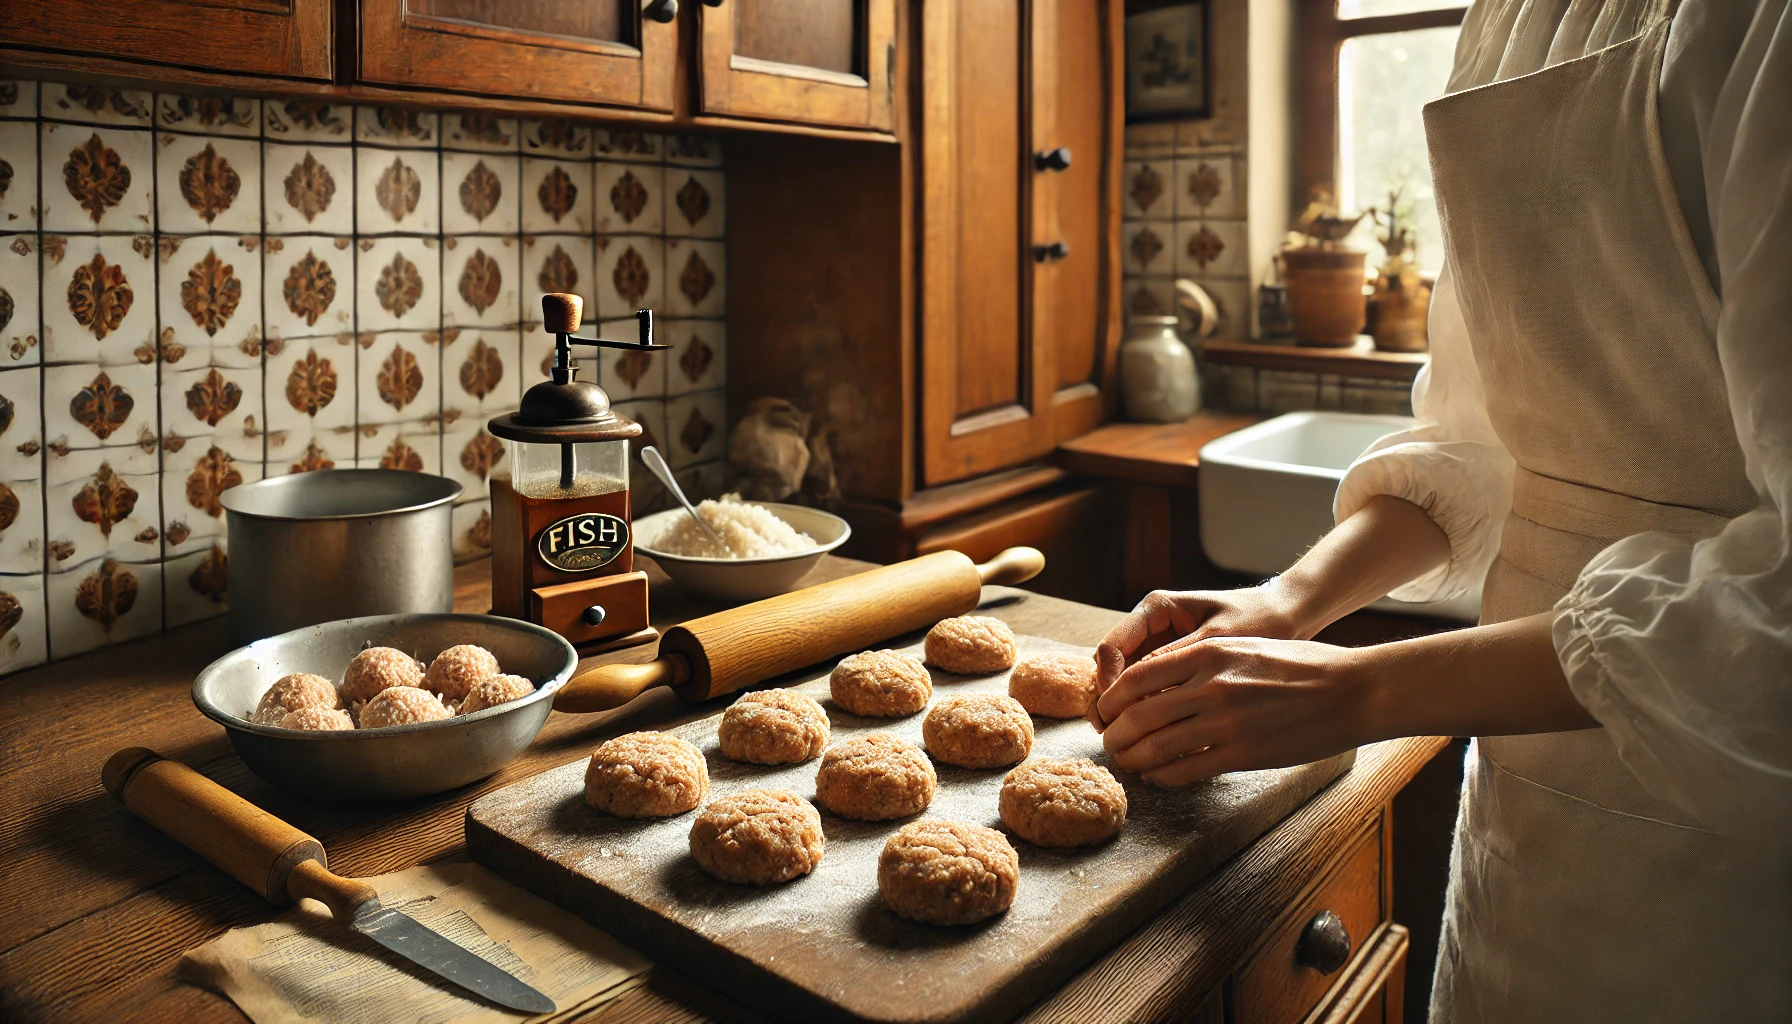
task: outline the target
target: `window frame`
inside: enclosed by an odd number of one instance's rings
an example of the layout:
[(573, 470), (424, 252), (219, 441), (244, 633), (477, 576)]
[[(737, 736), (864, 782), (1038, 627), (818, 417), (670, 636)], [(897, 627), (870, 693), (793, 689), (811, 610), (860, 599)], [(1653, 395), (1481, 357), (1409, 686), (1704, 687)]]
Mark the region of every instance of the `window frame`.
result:
[(1430, 28), (1461, 26), (1468, 10), (1468, 4), (1407, 13), (1349, 18), (1339, 17), (1337, 0), (1299, 0), (1297, 39), (1299, 116), (1296, 128), (1296, 209), (1322, 191), (1336, 198), (1339, 130), (1339, 81), (1341, 48), (1346, 39)]

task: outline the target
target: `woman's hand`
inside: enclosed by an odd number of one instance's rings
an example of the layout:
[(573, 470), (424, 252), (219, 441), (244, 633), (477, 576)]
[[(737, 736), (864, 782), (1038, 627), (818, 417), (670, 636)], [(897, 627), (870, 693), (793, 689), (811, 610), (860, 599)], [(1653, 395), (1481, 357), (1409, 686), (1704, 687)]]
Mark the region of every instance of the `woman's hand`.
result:
[(1127, 668), (1097, 702), (1111, 718), (1103, 743), (1121, 769), (1141, 774), (1152, 785), (1181, 786), (1228, 772), (1306, 764), (1375, 739), (1365, 687), (1359, 684), (1351, 650), (1312, 642), (1216, 636), (1164, 650)]
[[(1298, 618), (1294, 603), (1274, 578), (1261, 586), (1231, 591), (1150, 592), (1131, 615), (1110, 630), (1097, 650), (1097, 698), (1105, 694), (1124, 671), (1145, 659), (1162, 656), (1214, 636), (1263, 637), (1282, 639), (1305, 638), (1307, 627)], [(1087, 717), (1099, 731), (1113, 719), (1101, 717), (1103, 709), (1114, 715), (1126, 705), (1103, 704), (1100, 700), (1092, 703)]]

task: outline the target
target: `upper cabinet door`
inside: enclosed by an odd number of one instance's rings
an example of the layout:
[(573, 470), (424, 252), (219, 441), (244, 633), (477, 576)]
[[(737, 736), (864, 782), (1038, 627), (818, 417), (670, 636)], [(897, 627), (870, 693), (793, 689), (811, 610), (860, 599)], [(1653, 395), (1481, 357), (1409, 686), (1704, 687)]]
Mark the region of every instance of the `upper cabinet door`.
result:
[(780, 121), (830, 127), (893, 131), (896, 0), (689, 0), (701, 4), (701, 108), (705, 114)]
[(245, 74), (324, 80), (332, 77), (332, 0), (137, 0), (103, 3), (92, 0), (0, 0), (0, 38), (7, 45)]
[(671, 110), (676, 70), (676, 28), (670, 16), (675, 8), (661, 0), (360, 0), (361, 31), (358, 79), (374, 84), (447, 89), (512, 97)]

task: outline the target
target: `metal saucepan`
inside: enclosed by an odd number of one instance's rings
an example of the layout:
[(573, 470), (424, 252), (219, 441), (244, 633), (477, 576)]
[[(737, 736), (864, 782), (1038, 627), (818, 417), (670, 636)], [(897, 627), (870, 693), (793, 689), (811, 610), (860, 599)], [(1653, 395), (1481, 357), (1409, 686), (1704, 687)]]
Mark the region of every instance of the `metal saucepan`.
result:
[(343, 469), (291, 474), (229, 488), (219, 499), (228, 514), (229, 552), (230, 636), (234, 643), (244, 644), (303, 626), (347, 617), (408, 612), (449, 612), (453, 606), (452, 503), (463, 489), (460, 483), (435, 475), (380, 469)]
[[(573, 672), (579, 658), (570, 644), (553, 631), (519, 620), (471, 614), (409, 614), (353, 618), (313, 625), (259, 640), (226, 655), (203, 670), (194, 681), (193, 700), (203, 714), (224, 726), (237, 753), (251, 769), (278, 788), (304, 798), (329, 801), (385, 800), (444, 792), (491, 775), (532, 743), (552, 709), (553, 696)], [(307, 671), (339, 683), (350, 660), (366, 646), (391, 646), (427, 662), (447, 647), (472, 643), (493, 652), (504, 672), (528, 677), (538, 688), (523, 699), (447, 720), (379, 729), (310, 732), (257, 725), (248, 719), (263, 694), (280, 676)]]

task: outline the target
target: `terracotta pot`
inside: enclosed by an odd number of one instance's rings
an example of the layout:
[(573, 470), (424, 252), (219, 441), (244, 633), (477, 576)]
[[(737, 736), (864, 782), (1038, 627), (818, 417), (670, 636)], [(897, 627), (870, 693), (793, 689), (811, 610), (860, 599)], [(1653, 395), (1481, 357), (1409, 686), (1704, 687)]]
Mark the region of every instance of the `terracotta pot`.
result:
[(1297, 344), (1320, 347), (1347, 347), (1353, 344), (1365, 326), (1366, 298), (1364, 293), (1366, 253), (1354, 250), (1308, 247), (1283, 250), (1288, 305)]
[(1422, 352), (1428, 349), (1427, 325), (1432, 287), (1415, 273), (1409, 271), (1397, 279), (1391, 279), (1384, 273), (1378, 280), (1375, 292), (1370, 299), (1370, 331), (1378, 350), (1401, 352)]

